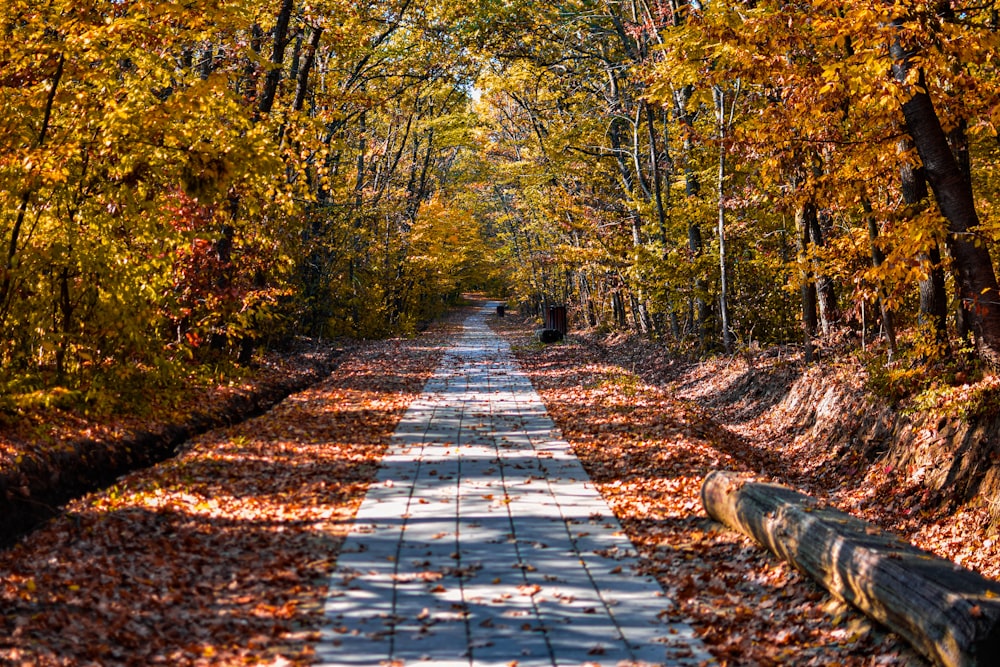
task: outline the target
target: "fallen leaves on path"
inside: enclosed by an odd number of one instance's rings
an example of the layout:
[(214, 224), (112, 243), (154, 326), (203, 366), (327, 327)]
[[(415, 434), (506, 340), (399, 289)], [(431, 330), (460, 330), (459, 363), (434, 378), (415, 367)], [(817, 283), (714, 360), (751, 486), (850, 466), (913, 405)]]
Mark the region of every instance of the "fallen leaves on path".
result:
[(318, 636), (326, 578), (332, 567), (339, 545), (388, 440), (407, 405), (419, 392), (441, 355), (433, 343), (456, 331), (455, 318), (421, 338), (359, 344), (344, 354), (329, 379), (289, 398), (261, 417), (195, 438), (177, 458), (125, 477), (112, 487), (71, 503), (65, 513), (0, 556), (0, 663), (15, 665), (112, 665), (307, 664)]
[[(722, 665), (841, 665), (845, 667), (920, 664), (924, 662), (899, 639), (878, 629), (858, 613), (831, 599), (823, 590), (743, 536), (708, 519), (701, 505), (700, 486), (706, 474), (717, 467), (754, 473), (761, 460), (778, 461), (782, 452), (746, 440), (715, 423), (703, 408), (663, 388), (645, 383), (634, 370), (637, 359), (625, 363), (586, 340), (572, 337), (560, 345), (542, 346), (532, 341), (526, 328), (513, 317), (490, 322), (512, 342), (519, 361), (537, 388), (551, 414), (641, 554), (645, 570), (656, 576), (676, 606), (664, 610), (669, 619), (690, 621)], [(648, 355), (640, 363), (655, 364), (661, 360)]]

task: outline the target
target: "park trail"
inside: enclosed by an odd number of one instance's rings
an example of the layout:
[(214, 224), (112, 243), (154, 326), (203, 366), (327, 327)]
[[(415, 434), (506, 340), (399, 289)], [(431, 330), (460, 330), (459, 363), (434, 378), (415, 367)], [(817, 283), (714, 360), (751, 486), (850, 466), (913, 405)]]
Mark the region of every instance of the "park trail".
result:
[(329, 623), (316, 652), (321, 665), (553, 666), (570, 665), (698, 665), (715, 663), (688, 624), (668, 621), (667, 612), (674, 607), (654, 578), (639, 573), (637, 553), (581, 465), (559, 433), (527, 377), (518, 368), (508, 344), (487, 328), (486, 317), (497, 304), (490, 304), (468, 317), (461, 336), (450, 346), (436, 372), (401, 421), (340, 554), (326, 607)]

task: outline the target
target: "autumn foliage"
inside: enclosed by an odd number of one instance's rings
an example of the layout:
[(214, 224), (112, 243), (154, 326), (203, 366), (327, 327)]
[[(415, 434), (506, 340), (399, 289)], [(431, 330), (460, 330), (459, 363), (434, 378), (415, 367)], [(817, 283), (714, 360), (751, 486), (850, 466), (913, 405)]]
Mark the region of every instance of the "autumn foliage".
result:
[[(16, 420), (26, 405), (112, 412), (155, 393), (163, 407), (204, 377), (230, 379), (252, 368), (260, 347), (282, 345), (298, 336), (373, 338), (417, 331), (471, 288), (488, 290), (537, 315), (549, 304), (568, 304), (572, 328), (635, 333), (666, 342), (657, 354), (743, 353), (749, 365), (764, 345), (791, 346), (806, 359), (846, 349), (875, 392), (970, 421), (995, 414), (996, 382), (968, 383), (1000, 365), (1000, 295), (994, 265), (1000, 199), (1000, 16), (993, 4), (941, 0), (761, 1), (608, 0), (357, 3), (349, 0), (7, 1), (0, 6), (0, 416)], [(349, 512), (385, 433), (320, 446), (289, 425), (304, 418), (337, 429), (329, 403), (344, 400), (388, 430), (399, 407), (365, 379), (354, 394), (326, 385), (261, 428), (268, 436), (234, 431), (227, 442), (201, 441), (164, 471), (162, 494), (145, 480), (77, 506), (33, 547), (56, 559), (29, 571), (4, 563), (5, 633), (18, 638), (10, 659), (59, 659), (31, 639), (81, 621), (75, 609), (98, 609), (106, 636), (80, 650), (88, 660), (112, 659), (111, 645), (149, 648), (149, 661), (242, 660), (242, 638), (215, 645), (197, 628), (172, 654), (147, 645), (148, 623), (172, 624), (171, 610), (137, 619), (109, 593), (78, 590), (85, 576), (170, 607), (173, 581), (130, 578), (120, 537), (89, 545), (92, 569), (63, 569), (80, 555), (80, 533), (107, 522), (123, 535), (151, 535), (144, 557), (158, 566), (170, 534), (192, 548), (190, 569), (206, 571), (207, 599), (224, 599), (236, 618), (252, 618), (261, 646), (304, 640), (291, 625), (300, 591), (236, 593), (205, 528), (252, 528), (251, 537), (274, 540), (266, 514), (322, 522)], [(562, 375), (593, 383), (578, 389), (580, 402), (601, 407), (571, 435), (612, 504), (633, 517), (626, 527), (649, 554), (668, 537), (700, 557), (708, 543), (745, 562), (746, 547), (659, 512), (653, 503), (668, 497), (672, 513), (690, 512), (696, 477), (718, 463), (746, 465), (691, 405), (674, 404), (621, 369), (595, 366)], [(719, 572), (697, 560), (669, 585), (684, 609), (710, 627), (745, 621), (799, 581), (788, 571), (754, 570), (769, 592), (733, 600), (735, 618), (714, 619), (691, 592), (698, 585), (723, 602), (742, 570)], [(270, 479), (267, 474), (305, 453), (324, 474), (344, 477), (333, 489), (297, 489), (295, 475)], [(765, 665), (819, 639), (802, 625), (786, 627), (754, 654)], [(744, 655), (762, 629), (713, 635), (719, 655)], [(318, 497), (339, 504), (324, 517), (294, 514)], [(797, 587), (789, 595), (808, 618), (820, 615), (809, 593)], [(268, 578), (294, 569), (276, 547)], [(277, 496), (292, 490), (310, 496), (289, 510)], [(301, 577), (322, 576), (327, 563), (298, 564)], [(194, 620), (207, 608), (199, 598), (183, 601)], [(866, 649), (847, 635), (834, 654)], [(568, 422), (562, 396), (551, 395), (552, 411)], [(236, 556), (248, 560), (257, 546), (243, 543)], [(213, 473), (239, 478), (223, 490)], [(216, 506), (215, 494), (231, 494), (232, 506)], [(882, 501), (871, 495), (837, 502)], [(383, 359), (374, 368), (400, 370)]]
[[(436, 314), (469, 282), (485, 279), (471, 248), (480, 243), (476, 220), (438, 207), (460, 232), (431, 223), (421, 209), (444, 185), (444, 176), (466, 144), (464, 110), (469, 96), (458, 84), (471, 76), (460, 52), (447, 44), (442, 31), (456, 11), (418, 12), (407, 2), (366, 9), (349, 3), (229, 2), (166, 3), (131, 0), (124, 2), (5, 3), (0, 13), (0, 228), (3, 244), (0, 272), (0, 362), (5, 393), (18, 394), (59, 384), (92, 393), (125, 382), (131, 373), (164, 380), (184, 375), (192, 362), (249, 361), (256, 347), (299, 333), (375, 336), (411, 329)], [(468, 268), (452, 277), (441, 273), (463, 262)]]
[(493, 170), (491, 214), (505, 253), (514, 259), (516, 293), (526, 304), (572, 303), (581, 323), (640, 331), (700, 349), (750, 349), (757, 343), (805, 342), (807, 352), (837, 344), (846, 331), (862, 348), (872, 344), (884, 357), (929, 360), (972, 345), (989, 364), (994, 364), (996, 282), (990, 255), (995, 236), (996, 100), (997, 14), (991, 7), (909, 0), (900, 2), (639, 2), (561, 5), (558, 11), (536, 14), (540, 26), (483, 74), (483, 113)]
[(8, 2), (0, 12), (0, 229), (3, 233), (0, 312), (3, 382), (15, 393), (58, 384), (93, 390), (95, 377), (115, 383), (126, 362), (140, 373), (175, 378), (190, 361), (249, 360), (257, 347), (293, 334), (374, 336), (417, 328), (467, 287), (488, 287), (536, 308), (565, 301), (579, 323), (665, 336), (684, 348), (737, 350), (761, 343), (801, 341), (808, 354), (849, 334), (889, 356), (933, 361), (970, 346), (994, 365), (1000, 301), (990, 255), (995, 225), (997, 12), (989, 7), (925, 1), (719, 4), (669, 1), (614, 3), (441, 3), (426, 7), (404, 0), (370, 8), (342, 0), (166, 3)]

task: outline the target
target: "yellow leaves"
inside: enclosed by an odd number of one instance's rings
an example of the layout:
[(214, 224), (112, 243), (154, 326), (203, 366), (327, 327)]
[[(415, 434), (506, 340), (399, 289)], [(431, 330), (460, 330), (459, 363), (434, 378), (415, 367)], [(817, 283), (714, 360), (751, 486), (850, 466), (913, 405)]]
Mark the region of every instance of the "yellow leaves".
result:
[(407, 239), (408, 249), (406, 257), (407, 276), (420, 286), (420, 294), (446, 293), (455, 286), (485, 270), (485, 243), (480, 234), (478, 223), (469, 209), (459, 200), (445, 201), (438, 196), (434, 196), (422, 206)]

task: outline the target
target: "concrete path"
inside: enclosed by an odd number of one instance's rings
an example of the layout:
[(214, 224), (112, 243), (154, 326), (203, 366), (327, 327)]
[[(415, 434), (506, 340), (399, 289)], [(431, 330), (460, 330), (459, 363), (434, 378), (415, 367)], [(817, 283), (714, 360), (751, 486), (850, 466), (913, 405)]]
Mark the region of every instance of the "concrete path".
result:
[(696, 665), (713, 662), (688, 625), (664, 622), (664, 612), (673, 606), (654, 579), (636, 574), (636, 552), (556, 428), (526, 376), (518, 369), (507, 344), (485, 326), (488, 308), (468, 318), (463, 333), (403, 419), (340, 555), (326, 610), (329, 626), (316, 652), (322, 665), (556, 666), (567, 665)]

